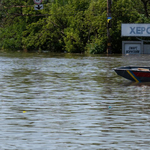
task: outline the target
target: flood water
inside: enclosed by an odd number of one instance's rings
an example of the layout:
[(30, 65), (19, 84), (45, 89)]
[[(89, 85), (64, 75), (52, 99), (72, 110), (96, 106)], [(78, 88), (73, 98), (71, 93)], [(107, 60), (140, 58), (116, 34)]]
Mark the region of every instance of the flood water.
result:
[(149, 55), (126, 56), (120, 55), (113, 55), (109, 56), (103, 55), (98, 55), (86, 56), (78, 54), (40, 54), (16, 53), (14, 54), (0, 53), (0, 150), (85, 150), (131, 150), (148, 150), (150, 146), (150, 84), (146, 83), (140, 84), (136, 84), (118, 76), (112, 69), (116, 67), (129, 65), (142, 66), (150, 66), (150, 62)]

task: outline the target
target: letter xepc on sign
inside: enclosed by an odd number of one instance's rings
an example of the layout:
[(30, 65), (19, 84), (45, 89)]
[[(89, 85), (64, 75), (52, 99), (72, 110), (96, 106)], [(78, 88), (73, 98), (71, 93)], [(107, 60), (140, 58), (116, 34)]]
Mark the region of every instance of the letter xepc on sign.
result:
[(150, 24), (122, 24), (121, 27), (121, 36), (126, 36), (131, 37), (135, 36), (133, 37), (150, 37)]

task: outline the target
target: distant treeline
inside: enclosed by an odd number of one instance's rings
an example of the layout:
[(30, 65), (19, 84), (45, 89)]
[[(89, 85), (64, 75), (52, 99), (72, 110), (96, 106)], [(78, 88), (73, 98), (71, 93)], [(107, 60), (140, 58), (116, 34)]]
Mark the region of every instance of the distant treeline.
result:
[[(36, 50), (40, 51), (45, 50), (52, 52), (84, 53), (105, 53), (107, 45), (107, 0), (43, 0), (42, 3), (44, 8), (41, 10), (35, 10), (33, 5), (36, 5), (33, 0), (4, 0), (0, 2), (0, 49), (5, 50), (20, 50), (29, 51)], [(113, 53), (121, 53), (122, 44), (122, 40), (136, 40), (136, 39), (128, 37), (125, 38), (121, 37), (121, 23), (150, 23), (150, 0), (112, 0), (111, 11), (112, 15), (111, 26), (111, 34)]]

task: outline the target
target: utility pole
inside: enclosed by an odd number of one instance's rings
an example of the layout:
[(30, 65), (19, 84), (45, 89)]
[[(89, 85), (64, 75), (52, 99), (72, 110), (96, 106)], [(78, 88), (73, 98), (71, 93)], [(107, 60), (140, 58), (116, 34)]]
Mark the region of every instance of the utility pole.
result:
[(107, 0), (107, 54), (111, 54), (112, 52), (111, 39), (110, 33), (111, 25), (111, 18), (112, 20), (111, 12), (111, 8), (112, 0)]

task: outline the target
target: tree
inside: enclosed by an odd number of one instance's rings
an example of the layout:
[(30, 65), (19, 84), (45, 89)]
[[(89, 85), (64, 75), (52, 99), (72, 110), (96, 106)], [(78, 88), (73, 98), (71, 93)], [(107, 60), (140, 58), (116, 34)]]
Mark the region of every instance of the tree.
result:
[(113, 52), (118, 53), (120, 53), (122, 48), (122, 41), (125, 40), (130, 40), (129, 38), (125, 38), (121, 37), (121, 24), (124, 23), (136, 23), (140, 17), (140, 15), (137, 10), (138, 6), (137, 3), (140, 4), (137, 1), (139, 0), (125, 0), (127, 1), (118, 0), (116, 1), (114, 1), (112, 7), (112, 29), (111, 33), (112, 39)]
[(144, 7), (145, 15), (148, 19), (149, 16), (148, 7), (148, 5), (150, 2), (149, 0), (141, 0), (141, 2), (142, 2)]
[[(33, 0), (3, 0), (0, 4), (0, 47), (4, 49), (17, 50), (21, 50), (25, 49), (30, 50), (46, 50), (56, 52), (63, 52), (65, 51), (71, 53), (102, 53), (106, 52), (107, 36), (107, 0), (51, 0), (43, 1), (44, 9), (37, 11), (34, 10), (34, 4)], [(111, 23), (112, 27), (110, 31), (112, 39), (112, 44), (113, 52), (117, 53), (121, 53), (122, 44), (122, 40), (133, 40), (133, 38), (121, 38), (121, 23), (150, 23), (149, 13), (150, 3), (148, 0), (113, 0), (112, 7), (112, 18)]]

